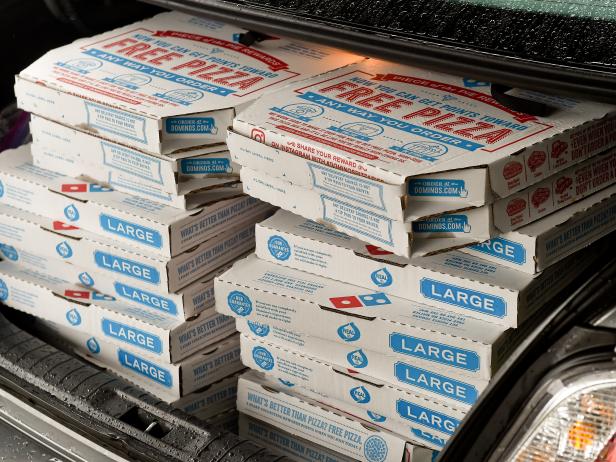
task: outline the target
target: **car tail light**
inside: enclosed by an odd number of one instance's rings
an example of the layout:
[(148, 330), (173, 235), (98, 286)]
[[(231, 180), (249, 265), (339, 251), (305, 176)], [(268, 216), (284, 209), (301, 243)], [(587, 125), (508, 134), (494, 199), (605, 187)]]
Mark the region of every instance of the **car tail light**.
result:
[(616, 433), (616, 371), (600, 371), (581, 375), (566, 383), (559, 381), (552, 382), (547, 388), (543, 408), (535, 410), (534, 418), (521, 427), (527, 429), (526, 434), (522, 436), (504, 460), (508, 462), (616, 462), (616, 446), (614, 437)]

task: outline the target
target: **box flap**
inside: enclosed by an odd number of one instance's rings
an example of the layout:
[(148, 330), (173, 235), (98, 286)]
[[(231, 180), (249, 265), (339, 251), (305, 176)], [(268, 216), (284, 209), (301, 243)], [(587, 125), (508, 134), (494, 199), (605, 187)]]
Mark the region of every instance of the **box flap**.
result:
[(259, 96), (262, 92), (298, 79), (357, 61), (361, 57), (329, 48), (298, 41), (279, 38), (259, 42), (250, 47), (238, 43), (238, 35), (248, 31), (233, 26), (176, 12), (166, 12), (145, 20), (89, 38), (85, 38), (48, 52), (21, 72), (20, 77), (85, 99), (128, 110), (154, 118), (210, 111), (234, 107)]

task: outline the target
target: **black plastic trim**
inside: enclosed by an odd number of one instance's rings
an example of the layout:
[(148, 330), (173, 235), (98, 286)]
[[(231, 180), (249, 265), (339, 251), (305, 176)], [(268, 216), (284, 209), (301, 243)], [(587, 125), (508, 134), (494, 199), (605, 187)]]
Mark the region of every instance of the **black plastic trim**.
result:
[[(95, 444), (130, 460), (165, 462), (196, 462), (201, 461), (244, 462), (259, 455), (258, 460), (265, 462), (288, 460), (279, 454), (264, 450), (256, 444), (228, 432), (210, 428), (203, 422), (161, 401), (157, 398), (95, 367), (83, 360), (62, 351), (21, 329), (2, 313), (10, 314), (12, 319), (31, 324), (31, 318), (4, 307), (0, 317), (0, 387), (16, 398), (27, 403), (64, 426), (87, 438)], [(159, 434), (144, 431), (139, 420), (125, 417), (131, 412), (145, 419), (151, 419), (165, 430)]]
[(616, 103), (616, 74), (608, 72), (580, 67), (547, 63), (474, 50), (428, 40), (382, 34), (338, 24), (325, 18), (317, 20), (245, 5), (241, 2), (229, 2), (218, 0), (143, 0), (149, 3), (239, 25), (249, 30), (307, 40), (374, 57), (465, 76), (485, 81), (495, 82), (508, 86)]

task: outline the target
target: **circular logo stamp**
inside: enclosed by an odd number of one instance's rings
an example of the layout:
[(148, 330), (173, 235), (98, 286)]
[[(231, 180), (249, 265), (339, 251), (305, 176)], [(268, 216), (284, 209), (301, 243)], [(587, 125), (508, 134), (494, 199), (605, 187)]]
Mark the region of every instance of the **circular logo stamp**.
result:
[(272, 370), (275, 364), (274, 359), (272, 355), (266, 348), (258, 346), (253, 349), (252, 355), (254, 360), (258, 366), (265, 370)]
[(76, 206), (72, 204), (64, 208), (64, 214), (66, 218), (70, 221), (75, 221), (79, 220), (80, 216), (79, 212)]
[(94, 285), (94, 281), (92, 277), (87, 272), (83, 272), (78, 275), (79, 280), (82, 284), (87, 287), (90, 287)]
[(91, 353), (96, 354), (100, 353), (100, 345), (97, 340), (93, 337), (92, 337), (87, 340), (86, 345), (88, 349)]
[(270, 252), (273, 257), (280, 261), (286, 261), (290, 257), (291, 253), (291, 249), (287, 241), (283, 237), (275, 235), (277, 236), (271, 236), (268, 241), (268, 248)]
[(81, 317), (79, 313), (76, 309), (71, 309), (73, 310), (69, 310), (66, 314), (66, 318), (69, 323), (74, 326), (77, 326), (81, 324)]
[(0, 280), (0, 301), (5, 301), (8, 299), (9, 295), (9, 291), (8, 287), (5, 282), (1, 279)]
[(368, 461), (373, 462), (383, 462), (386, 458), (388, 453), (388, 449), (386, 441), (382, 437), (375, 435), (368, 438), (365, 442), (364, 447), (364, 453)]
[(248, 321), (248, 325), (251, 331), (256, 335), (260, 337), (265, 337), (269, 334), (270, 330), (270, 328), (268, 325), (259, 323), (252, 321)]
[(240, 316), (245, 316), (249, 315), (252, 311), (252, 303), (250, 299), (247, 295), (240, 291), (232, 291), (227, 298), (228, 305), (232, 311)]
[(19, 255), (16, 249), (10, 245), (0, 244), (0, 251), (5, 258), (12, 261), (16, 261), (19, 259)]
[(371, 279), (373, 283), (379, 287), (386, 287), (390, 286), (393, 282), (393, 277), (389, 271), (385, 268), (381, 268), (371, 273)]

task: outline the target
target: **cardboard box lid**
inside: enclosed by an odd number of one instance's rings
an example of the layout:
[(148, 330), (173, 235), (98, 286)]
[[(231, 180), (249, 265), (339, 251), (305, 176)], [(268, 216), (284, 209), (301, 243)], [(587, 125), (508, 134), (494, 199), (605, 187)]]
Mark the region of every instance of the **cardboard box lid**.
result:
[(407, 260), (338, 233), (333, 233), (322, 225), (308, 220), (289, 216), (288, 212), (278, 212), (276, 217), (257, 225), (257, 254), (262, 258), (277, 263), (360, 286), (374, 289), (441, 308), (448, 311), (465, 314), (497, 324), (514, 327), (561, 290), (596, 260), (592, 254), (584, 254), (577, 258), (574, 266), (565, 261), (551, 268), (539, 278), (462, 252), (454, 251), (422, 258)]
[(471, 253), (531, 274), (536, 274), (584, 247), (590, 245), (616, 228), (616, 185), (613, 185), (536, 221), (514, 231), (510, 231), (488, 241), (461, 250), (466, 253)]
[[(106, 336), (107, 341), (120, 344), (129, 349), (149, 356), (162, 358), (166, 363), (175, 363), (211, 343), (229, 335), (234, 331), (232, 320), (216, 313), (214, 309), (207, 309), (188, 321), (173, 318), (164, 314), (126, 304), (114, 298), (86, 288), (68, 284), (59, 277), (53, 279), (35, 271), (23, 269), (17, 265), (3, 260), (0, 264), (0, 277), (14, 281), (16, 286), (24, 289), (22, 305), (28, 307), (29, 313), (55, 323), (62, 319), (74, 326), (82, 326), (94, 336), (104, 331), (115, 334)], [(80, 309), (78, 314), (75, 309), (66, 312), (43, 313), (40, 306), (29, 306), (29, 293), (36, 293), (42, 299), (49, 301), (56, 301), (61, 305), (73, 306)], [(3, 282), (2, 300), (15, 296)], [(141, 339), (129, 337), (131, 333), (122, 331), (128, 326), (133, 330), (132, 334), (143, 337)], [(53, 310), (58, 306), (47, 306), (47, 310)], [(71, 311), (76, 313), (71, 317)]]
[[(471, 88), (464, 78), (372, 59), (287, 86), (282, 90), (265, 95), (235, 118), (233, 128), (240, 133), (287, 150), (296, 145), (295, 152), (321, 152), (330, 163), (358, 174), (379, 179), (387, 183), (402, 184), (408, 176), (492, 164), (515, 153), (592, 120), (599, 119), (616, 110), (616, 106), (569, 99), (550, 98), (548, 103), (557, 109), (549, 117), (535, 117), (513, 111), (499, 104), (491, 97), (489, 86)], [(534, 93), (526, 96), (536, 99), (545, 99), (549, 97)], [(332, 133), (342, 135), (334, 140)]]
[[(228, 283), (252, 290), (271, 294), (313, 304), (318, 311), (323, 307), (328, 311), (337, 312), (342, 316), (355, 316), (371, 319), (379, 319), (406, 324), (410, 324), (433, 332), (437, 331), (455, 337), (469, 338), (475, 341), (490, 344), (497, 340), (506, 328), (464, 315), (464, 319), (454, 326), (424, 320), (421, 316), (413, 316), (414, 311), (420, 312), (426, 305), (372, 291), (368, 289), (322, 277), (262, 260), (253, 255), (235, 263), (229, 271), (216, 278), (217, 282)], [(360, 306), (353, 305), (352, 310), (344, 309), (344, 299), (356, 298), (359, 294), (365, 302)], [(284, 281), (288, 277), (289, 285), (285, 288)], [(429, 307), (430, 311), (443, 311), (432, 307)], [(384, 305), (379, 304), (379, 300), (385, 300)], [(298, 287), (293, 287), (291, 283), (297, 283)]]
[[(331, 448), (341, 450), (360, 460), (371, 461), (377, 460), (397, 462), (407, 460), (415, 460), (419, 462), (427, 462), (432, 458), (433, 450), (414, 447), (401, 436), (378, 428), (348, 414), (315, 401), (289, 393), (273, 390), (268, 385), (268, 380), (251, 372), (240, 377), (238, 384), (238, 410), (247, 414), (264, 418), (269, 417), (269, 423), (283, 427), (292, 434), (313, 440), (317, 440)], [(306, 416), (305, 421), (312, 421), (315, 425), (306, 425), (301, 416)], [(330, 431), (323, 432), (324, 424)], [(287, 408), (290, 414), (285, 414)]]
[[(43, 189), (83, 203), (91, 204), (95, 207), (113, 209), (132, 215), (145, 218), (150, 221), (164, 226), (168, 226), (196, 213), (196, 210), (185, 211), (172, 207), (162, 205), (143, 199), (134, 203), (128, 200), (128, 195), (93, 183), (58, 174), (49, 170), (39, 168), (33, 165), (29, 145), (25, 145), (20, 148), (3, 152), (0, 158), (0, 175), (12, 176), (26, 181), (32, 184), (32, 192), (36, 192), (36, 189)], [(143, 207), (139, 206), (139, 202), (143, 202)], [(152, 206), (148, 207), (151, 202)]]
[[(257, 227), (261, 227), (279, 231), (310, 239), (334, 248), (345, 255), (350, 261), (364, 259), (376, 261), (401, 268), (411, 276), (418, 278), (427, 271), (451, 276), (451, 280), (471, 281), (496, 287), (513, 293), (522, 291), (532, 282), (534, 278), (500, 265), (492, 265), (488, 274), (483, 268), (473, 269), (473, 263), (482, 261), (473, 259), (456, 250), (433, 255), (408, 259), (383, 250), (342, 233), (333, 231), (318, 223), (308, 220), (284, 210), (279, 210), (271, 217), (257, 224)], [(454, 265), (450, 263), (455, 259), (459, 260), (461, 264)]]
[[(0, 158), (0, 201), (38, 214), (61, 219), (99, 234), (105, 234), (130, 248), (135, 246), (164, 257), (174, 256), (193, 247), (223, 230), (222, 225), (237, 217), (255, 213), (263, 205), (258, 200), (247, 197), (238, 190), (237, 197), (221, 199), (215, 189), (210, 199), (198, 208), (188, 211), (178, 209), (109, 189), (96, 183), (76, 179), (34, 166), (31, 161), (30, 146), (24, 145), (17, 149), (3, 152)], [(9, 182), (16, 183), (15, 191), (7, 191)]]
[[(361, 57), (333, 49), (295, 40), (280, 38), (265, 40), (250, 47), (239, 44), (236, 37), (248, 31), (237, 27), (176, 12), (166, 12), (133, 24), (74, 42), (48, 52), (21, 72), (19, 77), (93, 101), (156, 118), (236, 107), (255, 98), (264, 92), (298, 79), (357, 61)], [(179, 92), (176, 99), (171, 97), (173, 91)], [(179, 91), (192, 92), (181, 96)]]

